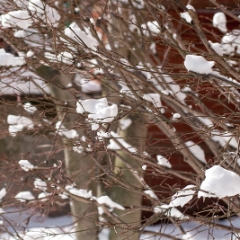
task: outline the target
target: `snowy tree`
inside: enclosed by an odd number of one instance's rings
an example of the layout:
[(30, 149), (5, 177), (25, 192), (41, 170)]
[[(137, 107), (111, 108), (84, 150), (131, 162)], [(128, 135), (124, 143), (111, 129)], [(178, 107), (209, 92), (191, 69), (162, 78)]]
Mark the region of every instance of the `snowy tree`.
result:
[[(78, 239), (97, 239), (101, 231), (108, 229), (110, 239), (137, 239), (144, 237), (175, 239), (190, 239), (203, 230), (212, 238), (216, 228), (223, 229), (225, 234), (237, 239), (240, 231), (232, 217), (239, 214), (240, 175), (239, 134), (239, 124), (238, 115), (240, 98), (239, 57), (240, 31), (236, 28), (240, 21), (237, 2), (218, 1), (210, 0), (205, 3), (169, 0), (113, 0), (85, 1), (1, 0), (0, 10), (1, 42), (0, 54), (1, 134), (0, 157), (1, 161), (0, 218), (1, 230), (14, 238), (55, 239), (62, 235)], [(70, 201), (70, 210), (64, 212), (73, 218), (57, 232), (47, 229), (29, 232), (29, 221), (34, 214), (50, 214), (54, 211), (59, 212)], [(9, 217), (9, 212), (18, 211), (26, 212), (26, 207), (28, 211), (27, 219), (21, 223)], [(222, 218), (229, 219), (225, 224), (218, 221)], [(160, 222), (157, 229), (148, 227)], [(187, 224), (191, 220), (198, 225)]]

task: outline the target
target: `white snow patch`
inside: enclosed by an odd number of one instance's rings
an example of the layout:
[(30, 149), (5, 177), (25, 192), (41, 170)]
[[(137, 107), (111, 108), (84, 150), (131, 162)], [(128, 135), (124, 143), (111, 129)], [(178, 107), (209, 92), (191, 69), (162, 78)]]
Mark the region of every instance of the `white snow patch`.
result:
[[(116, 133), (112, 131), (110, 132), (112, 137), (116, 138), (117, 141), (122, 145), (123, 145), (124, 148), (133, 153), (136, 153), (137, 152), (136, 148), (133, 147), (124, 140)], [(122, 149), (121, 146), (112, 139), (110, 139), (110, 142), (108, 146), (107, 147), (108, 149), (115, 150), (120, 150)]]
[(0, 49), (0, 66), (5, 66), (9, 67), (10, 66), (20, 66), (25, 64), (26, 63), (23, 57), (16, 57), (12, 54), (10, 53), (6, 53), (4, 49)]
[(26, 0), (14, 0), (14, 1), (19, 8), (26, 8), (27, 5), (28, 7), (28, 1)]
[(195, 191), (196, 186), (194, 185), (189, 185), (187, 186), (173, 195), (170, 203), (169, 206), (174, 207), (180, 206), (182, 207), (192, 199), (194, 194), (195, 194), (196, 190)]
[(156, 48), (156, 43), (151, 43), (150, 47), (148, 48), (154, 53), (152, 54), (156, 54), (157, 53)]
[(76, 130), (73, 129), (69, 130), (64, 127), (61, 121), (58, 121), (56, 124), (55, 128), (56, 128), (58, 134), (61, 136), (65, 137), (69, 139), (73, 139), (79, 137), (79, 136)]
[(147, 165), (143, 165), (142, 167), (143, 168), (141, 169), (145, 171), (147, 169)]
[(27, 128), (29, 130), (33, 129), (34, 126), (32, 120), (26, 117), (21, 116), (9, 115), (8, 114), (7, 120), (8, 124), (10, 124), (9, 128), (9, 132), (12, 136), (16, 136), (16, 133), (21, 131), (25, 128)]
[(174, 120), (176, 120), (182, 117), (181, 116), (179, 113), (174, 113), (172, 119)]
[(52, 193), (43, 192), (39, 194), (37, 198), (41, 200), (42, 201), (46, 201), (49, 199), (47, 197), (52, 195)]
[(46, 83), (37, 75), (32, 72), (28, 71), (27, 72), (24, 68), (18, 67), (12, 67), (8, 69), (10, 70), (9, 71), (3, 72), (0, 74), (1, 79), (0, 84), (0, 95), (10, 95), (33, 94), (37, 94), (50, 93), (49, 89)]
[(132, 121), (132, 120), (128, 118), (124, 118), (119, 121), (121, 130), (125, 130), (131, 125)]
[(143, 99), (147, 100), (148, 101), (153, 103), (155, 107), (156, 107), (158, 108), (162, 106), (161, 100), (160, 99), (160, 95), (157, 93), (147, 93), (149, 94), (144, 94)]
[[(1, 203), (2, 199), (6, 194), (6, 188), (4, 188), (0, 190), (0, 201)], [(1, 210), (0, 212), (1, 214)]]
[(139, 9), (143, 9), (145, 5), (144, 0), (136, 0), (132, 1), (132, 3), (134, 7)]
[(27, 160), (20, 160), (19, 163), (20, 167), (25, 171), (27, 172), (28, 171), (34, 169), (34, 165), (33, 165)]
[(145, 189), (144, 193), (150, 196), (152, 199), (159, 200), (156, 194), (150, 189), (146, 190)]
[(38, 178), (36, 178), (34, 182), (34, 184), (35, 188), (39, 189), (43, 191), (46, 191), (47, 189), (47, 183), (44, 181)]
[(14, 37), (19, 38), (25, 38), (26, 36), (26, 32), (23, 30), (19, 30), (15, 32), (14, 33)]
[(31, 0), (30, 2), (29, 0), (28, 8), (32, 13), (34, 15), (36, 14), (39, 18), (43, 19), (43, 21), (50, 25), (54, 26), (52, 27), (57, 27), (61, 17), (57, 11), (57, 10), (44, 3), (43, 1), (39, 0)]
[(84, 189), (78, 189), (70, 185), (68, 185), (64, 188), (70, 192), (70, 193), (83, 198), (90, 199), (92, 196), (92, 191), (90, 190), (88, 191)]
[(228, 132), (224, 132), (222, 133), (216, 130), (215, 129), (212, 133), (212, 140), (219, 142), (219, 144), (223, 147), (227, 145), (225, 144), (228, 144), (233, 147), (237, 149), (238, 147), (238, 143), (236, 139), (232, 133)]
[(74, 80), (74, 81), (77, 85), (81, 86), (81, 91), (84, 93), (94, 92), (97, 91), (101, 91), (101, 85), (98, 81), (94, 80), (87, 79), (83, 77), (79, 74), (76, 74)]
[(214, 65), (214, 61), (207, 61), (204, 57), (200, 56), (192, 55), (186, 55), (185, 62), (184, 60), (184, 65), (188, 71), (192, 71), (201, 74), (209, 74), (213, 72), (212, 68)]
[(149, 22), (142, 24), (141, 27), (143, 30), (144, 35), (148, 37), (149, 37), (151, 33), (151, 35), (156, 35), (160, 33), (160, 27), (157, 21), (149, 21)]
[(163, 213), (167, 216), (170, 217), (174, 217), (181, 220), (187, 219), (189, 218), (182, 213), (176, 208), (174, 207), (170, 207), (169, 205), (165, 204), (163, 205), (154, 207), (154, 212), (157, 213)]
[(28, 9), (31, 11), (35, 14), (44, 14), (45, 4), (40, 0), (30, 0), (28, 4)]
[[(152, 103), (153, 103), (153, 105), (157, 108), (158, 108), (162, 107), (161, 98), (160, 100), (160, 95), (157, 93), (147, 93), (149, 94), (144, 94), (143, 99), (144, 99)], [(165, 109), (163, 108), (160, 109), (161, 113), (165, 113)]]
[[(240, 176), (234, 172), (227, 170), (222, 167), (218, 165), (215, 165), (205, 171), (205, 180), (201, 183), (200, 190), (198, 193), (198, 198), (203, 197), (216, 197), (221, 198), (234, 196), (238, 194), (240, 194)], [(203, 190), (207, 192), (200, 191)]]
[(97, 134), (97, 135), (99, 138), (100, 139), (106, 138), (110, 138), (111, 136), (109, 132), (98, 131)]
[(184, 89), (183, 87), (181, 91), (185, 93), (192, 92), (193, 92), (191, 88), (189, 86), (185, 86)]
[(64, 34), (73, 40), (77, 42), (81, 42), (81, 41), (89, 48), (93, 50), (95, 50), (96, 46), (98, 46), (98, 43), (96, 39), (92, 36), (90, 31), (88, 28), (84, 28), (84, 31), (81, 30), (78, 25), (74, 22), (70, 24), (69, 28), (66, 28), (64, 32), (66, 33)]
[(33, 22), (31, 17), (28, 12), (29, 11), (23, 10), (19, 10), (17, 11), (13, 11), (6, 13), (8, 14), (1, 15), (2, 26), (7, 28), (12, 27), (16, 27), (16, 26), (22, 29), (26, 29), (30, 26), (31, 26)]
[(101, 197), (94, 199), (100, 204), (105, 204), (109, 207), (113, 209), (115, 208), (121, 210), (125, 210), (125, 208), (119, 204), (118, 204), (115, 202), (111, 200), (109, 196), (101, 196)]
[[(192, 21), (192, 19), (189, 13), (187, 12), (182, 12), (184, 13), (180, 13), (181, 18), (185, 19), (186, 22), (191, 23)], [(189, 4), (185, 7), (188, 9), (193, 9), (191, 10), (195, 11), (195, 8), (191, 5)]]
[[(180, 87), (169, 75), (164, 74), (163, 76), (165, 81), (166, 81), (168, 86), (170, 87), (172, 91), (176, 96), (179, 101), (183, 104), (185, 104), (184, 99), (186, 98), (186, 94), (182, 93)], [(173, 94), (170, 91), (168, 92), (171, 94)]]
[(226, 23), (227, 25), (227, 20), (225, 14), (222, 12), (217, 12), (219, 13), (215, 13), (213, 17), (213, 26), (218, 28), (221, 31), (225, 33), (226, 31), (227, 33), (227, 28)]
[(118, 113), (118, 108), (116, 104), (113, 104), (109, 107), (108, 102), (106, 98), (102, 98), (100, 99), (94, 99), (80, 100), (77, 102), (77, 106), (76, 110), (78, 113), (89, 112), (88, 117), (89, 122), (92, 124), (92, 130), (96, 130), (100, 127), (98, 123), (107, 123), (112, 122), (117, 115)]
[[(64, 51), (66, 52), (62, 52), (57, 56), (57, 60), (60, 62), (62, 62), (68, 65), (72, 65), (74, 61), (73, 59), (73, 55), (69, 52)], [(55, 56), (54, 57), (55, 59)]]
[(31, 50), (30, 50), (26, 53), (26, 57), (29, 58), (33, 56), (34, 54), (35, 53)]
[(219, 43), (214, 43), (209, 40), (208, 43), (209, 41), (210, 46), (219, 56), (223, 56), (223, 54), (222, 45)]
[(209, 119), (205, 117), (196, 116), (198, 120), (199, 120), (205, 125), (209, 128), (214, 126), (213, 122)]
[(205, 153), (204, 152), (199, 145), (196, 144), (192, 141), (189, 141), (185, 142), (185, 144), (188, 148), (191, 153), (200, 161), (205, 164), (207, 164), (205, 157)]
[(30, 113), (32, 114), (37, 111), (37, 108), (34, 106), (29, 102), (25, 103), (23, 106), (24, 110), (25, 110)]
[(22, 202), (26, 202), (28, 200), (34, 200), (35, 198), (32, 194), (31, 192), (27, 191), (21, 191), (23, 192), (19, 192), (15, 197), (16, 199)]
[(224, 36), (223, 37), (221, 42), (222, 44), (222, 49), (224, 54), (234, 55), (235, 53), (240, 54), (240, 30), (238, 29), (234, 29), (233, 31), (228, 33)]
[(172, 168), (172, 166), (168, 160), (163, 156), (161, 155), (157, 155), (157, 160), (159, 165), (169, 168)]

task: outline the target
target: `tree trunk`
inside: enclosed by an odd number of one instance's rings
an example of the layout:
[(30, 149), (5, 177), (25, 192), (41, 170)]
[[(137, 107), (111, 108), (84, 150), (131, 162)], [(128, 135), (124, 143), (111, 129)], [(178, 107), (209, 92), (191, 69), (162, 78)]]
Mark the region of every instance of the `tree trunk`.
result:
[[(142, 204), (142, 195), (122, 187), (116, 187), (113, 189), (111, 189), (111, 198), (115, 201), (123, 206), (129, 207), (131, 208), (124, 211), (116, 211), (116, 212), (122, 221), (128, 224), (128, 226), (134, 227), (138, 228), (140, 226), (141, 216), (141, 208), (137, 210), (130, 209), (133, 207), (141, 207)], [(132, 115), (127, 117), (132, 120), (132, 124), (125, 130), (120, 130), (119, 133), (120, 137), (126, 140), (130, 144), (139, 149), (143, 148), (145, 144), (146, 140), (147, 130), (146, 125), (146, 121), (144, 116), (139, 116), (139, 114)], [(132, 172), (133, 171), (141, 170), (141, 165), (132, 157), (127, 152), (122, 151), (119, 153), (122, 158), (124, 158), (131, 167), (131, 169), (127, 168), (123, 162), (120, 157), (116, 157), (115, 162), (115, 173), (117, 174), (121, 173), (121, 179), (128, 185), (138, 189), (142, 189), (142, 185), (135, 177)], [(139, 234), (137, 229), (136, 233), (134, 230), (125, 232), (123, 228), (127, 226), (122, 225), (123, 229), (120, 228), (122, 227), (116, 228), (117, 234), (112, 228), (110, 235), (110, 239), (118, 240), (123, 239), (139, 240)]]
[[(79, 116), (75, 112), (76, 104), (76, 100), (74, 96), (67, 88), (67, 86), (71, 81), (74, 75), (73, 74), (61, 75), (57, 71), (45, 66), (42, 66), (37, 69), (38, 76), (39, 75), (45, 79), (50, 83), (49, 86), (51, 93), (51, 97), (53, 97), (55, 104), (58, 118), (67, 129), (71, 129), (75, 127), (77, 120), (79, 121)], [(79, 189), (92, 190), (94, 196), (96, 191), (93, 184), (95, 165), (85, 153), (78, 153), (72, 151), (72, 147), (68, 139), (63, 139), (64, 143), (64, 159), (67, 173), (74, 181)], [(98, 232), (98, 228), (96, 223), (98, 218), (98, 214), (96, 205), (84, 203), (72, 199), (70, 203), (71, 207), (71, 211), (77, 224), (75, 229), (76, 233), (76, 240), (91, 239), (97, 239)], [(80, 138), (83, 133), (78, 131)]]

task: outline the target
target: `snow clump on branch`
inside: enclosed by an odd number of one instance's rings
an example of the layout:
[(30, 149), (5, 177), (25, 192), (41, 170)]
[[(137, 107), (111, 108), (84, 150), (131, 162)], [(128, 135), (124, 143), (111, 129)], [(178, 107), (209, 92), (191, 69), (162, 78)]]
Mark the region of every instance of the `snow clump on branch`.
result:
[(119, 204), (115, 203), (117, 202), (112, 201), (112, 199), (110, 197), (106, 196), (102, 196), (97, 198), (92, 198), (95, 200), (100, 204), (105, 204), (112, 209), (115, 208), (121, 210), (125, 210), (125, 208)]
[(163, 205), (154, 207), (154, 212), (157, 213), (165, 213), (163, 214), (169, 217), (173, 217), (176, 218), (180, 220), (188, 219), (188, 217), (186, 216), (177, 209), (177, 208), (169, 206), (170, 205), (165, 204)]
[(108, 149), (115, 150), (120, 150), (122, 149), (121, 145), (126, 149), (132, 153), (136, 153), (137, 151), (137, 149), (133, 147), (129, 144), (116, 133), (112, 131), (111, 132), (111, 136), (115, 138), (116, 139), (110, 139), (110, 142), (108, 146), (107, 147)]
[(58, 25), (58, 23), (61, 18), (61, 17), (57, 11), (55, 9), (44, 3), (40, 0), (31, 0), (28, 5), (28, 9), (33, 13), (31, 14), (36, 14), (39, 18), (44, 19), (42, 20), (48, 23), (48, 24), (54, 26), (52, 27), (57, 27)]
[(14, 197), (21, 202), (25, 202), (27, 201), (34, 200), (35, 198), (32, 194), (31, 192), (27, 191), (24, 191), (20, 192)]
[(196, 186), (194, 185), (189, 185), (187, 186), (173, 195), (170, 203), (169, 206), (174, 207), (180, 206), (182, 207), (192, 199), (194, 194), (195, 194), (196, 190), (195, 191)]
[(240, 176), (234, 172), (227, 170), (222, 167), (218, 165), (215, 165), (205, 171), (205, 176), (206, 176), (205, 180), (201, 183), (200, 190), (198, 193), (198, 198), (203, 197), (203, 198), (207, 197), (211, 198), (212, 197), (224, 198), (225, 197), (231, 197), (240, 194)]
[(96, 39), (92, 36), (90, 31), (89, 29), (85, 27), (83, 32), (75, 22), (72, 23), (71, 23), (69, 27), (65, 29), (64, 33), (65, 33), (66, 36), (77, 42), (81, 42), (81, 41), (89, 48), (93, 50), (95, 50), (95, 47), (98, 46), (98, 43)]
[(157, 155), (157, 160), (159, 165), (169, 168), (172, 168), (172, 166), (170, 162), (163, 156), (161, 155)]
[(16, 57), (12, 54), (10, 53), (6, 53), (4, 49), (0, 49), (0, 66), (7, 66), (5, 67), (14, 66), (20, 66), (25, 64), (26, 63), (23, 57)]
[[(2, 199), (6, 194), (6, 189), (4, 187), (2, 190), (1, 188), (0, 195), (0, 201), (1, 203)], [(0, 213), (1, 213), (1, 212), (0, 211)]]
[(27, 117), (11, 115), (8, 115), (7, 119), (7, 123), (10, 124), (9, 128), (9, 132), (12, 136), (16, 136), (16, 133), (21, 131), (25, 128), (27, 128), (29, 130), (33, 129), (34, 125), (31, 119), (27, 118)]
[(64, 127), (61, 121), (58, 121), (56, 124), (55, 129), (56, 127), (57, 132), (59, 135), (69, 139), (73, 139), (79, 137), (79, 136), (76, 130), (73, 129), (69, 130)]
[(98, 123), (108, 123), (112, 122), (117, 115), (118, 113), (118, 108), (116, 104), (113, 104), (109, 107), (108, 102), (106, 98), (102, 98), (100, 99), (93, 99), (79, 100), (77, 103), (77, 107), (76, 109), (77, 113), (83, 114), (84, 112), (88, 112), (88, 119), (92, 126), (92, 130), (96, 130), (100, 127)]
[(147, 22), (146, 24), (142, 24), (141, 27), (143, 30), (144, 35), (148, 37), (151, 35), (149, 34), (154, 35), (158, 35), (161, 31), (160, 32), (160, 27), (157, 21), (152, 21), (154, 22)]
[(27, 172), (28, 171), (34, 169), (34, 165), (33, 165), (27, 160), (20, 160), (19, 163), (20, 167), (25, 171)]
[(21, 28), (22, 29), (26, 29), (31, 26), (33, 22), (31, 17), (28, 12), (29, 11), (23, 10), (19, 10), (17, 11), (13, 11), (6, 13), (8, 14), (1, 15), (1, 18), (2, 26), (6, 28), (17, 27)]
[(184, 60), (184, 65), (188, 71), (197, 72), (195, 73), (204, 74), (209, 74), (213, 73), (212, 67), (214, 66), (214, 61), (207, 61), (204, 57), (200, 56), (192, 55), (186, 55), (185, 62)]
[(78, 189), (72, 186), (68, 185), (65, 188), (66, 190), (70, 192), (70, 193), (83, 198), (89, 199), (92, 197), (92, 193), (91, 189), (90, 191), (88, 191), (84, 189)]
[(196, 144), (192, 141), (189, 141), (185, 142), (185, 144), (190, 152), (200, 161), (205, 164), (207, 164), (207, 162), (205, 158), (205, 154), (204, 152), (199, 145)]
[(227, 25), (227, 20), (225, 14), (222, 12), (217, 12), (219, 13), (215, 13), (213, 17), (213, 26), (218, 28), (218, 29), (224, 33), (228, 32), (227, 31), (227, 28), (226, 23)]
[(47, 183), (44, 181), (38, 178), (36, 178), (34, 182), (34, 184), (35, 188), (39, 189), (43, 191), (46, 191), (47, 189)]
[[(191, 24), (192, 20), (192, 18), (188, 12), (182, 12), (184, 13), (180, 13), (181, 18), (185, 19), (186, 21), (187, 22)], [(195, 9), (192, 5), (188, 4), (186, 7), (187, 9), (191, 9), (191, 10), (195, 11)]]

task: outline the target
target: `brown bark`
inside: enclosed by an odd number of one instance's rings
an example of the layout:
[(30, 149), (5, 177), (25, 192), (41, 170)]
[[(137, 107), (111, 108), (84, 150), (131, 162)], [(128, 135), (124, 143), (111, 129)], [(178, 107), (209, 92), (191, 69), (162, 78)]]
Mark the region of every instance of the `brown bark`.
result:
[[(73, 74), (64, 75), (57, 72), (46, 66), (42, 66), (37, 69), (38, 74), (50, 82), (49, 87), (56, 106), (58, 118), (67, 129), (72, 129), (75, 125), (78, 117), (76, 113), (75, 115), (76, 100), (74, 96), (66, 87), (71, 81)], [(93, 162), (89, 160), (91, 159), (84, 153), (79, 153), (75, 152), (68, 146), (72, 146), (68, 142), (69, 140), (65, 138), (64, 140), (64, 159), (66, 167), (67, 174), (72, 178), (73, 178), (77, 188), (81, 189), (92, 190), (95, 196), (95, 188), (93, 180), (93, 176), (95, 167)], [(98, 229), (96, 222), (98, 217), (97, 211), (97, 207), (93, 204), (85, 203), (80, 202), (72, 198), (70, 205), (71, 205), (71, 211), (74, 217), (74, 221), (78, 223), (77, 224), (75, 229), (76, 233), (76, 239), (80, 240), (83, 239), (97, 239)], [(80, 137), (84, 132), (79, 132)]]

